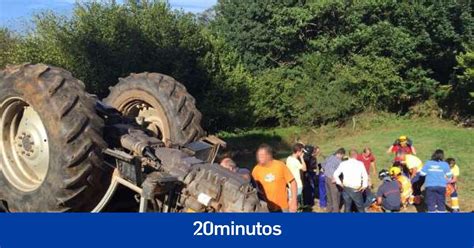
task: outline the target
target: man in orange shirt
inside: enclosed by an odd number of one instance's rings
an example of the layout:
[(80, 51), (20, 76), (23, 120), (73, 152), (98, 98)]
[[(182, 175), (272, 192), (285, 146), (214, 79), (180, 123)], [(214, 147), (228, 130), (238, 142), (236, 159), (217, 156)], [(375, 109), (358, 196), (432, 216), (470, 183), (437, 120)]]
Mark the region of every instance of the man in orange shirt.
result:
[[(297, 212), (297, 184), (291, 172), (282, 161), (274, 160), (273, 157), (273, 150), (269, 145), (263, 144), (258, 148), (256, 156), (258, 164), (254, 168), (252, 172), (252, 176), (257, 185), (257, 187), (261, 196), (268, 204), (269, 211), (274, 212)], [(288, 197), (287, 184), (290, 188), (290, 200)]]

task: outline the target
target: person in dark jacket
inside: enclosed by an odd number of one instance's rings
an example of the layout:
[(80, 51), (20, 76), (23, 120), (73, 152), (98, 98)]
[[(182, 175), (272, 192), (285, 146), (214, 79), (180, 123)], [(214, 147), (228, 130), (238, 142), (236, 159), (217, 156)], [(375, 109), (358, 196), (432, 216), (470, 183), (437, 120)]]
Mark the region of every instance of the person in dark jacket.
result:
[(317, 177), (316, 173), (317, 167), (317, 159), (315, 155), (316, 149), (317, 147), (310, 145), (306, 145), (303, 150), (304, 154), (303, 158), (306, 164), (307, 168), (303, 176), (303, 204), (310, 207), (314, 205), (314, 198), (316, 197)]
[(379, 187), (376, 195), (377, 197), (377, 204), (381, 206), (384, 212), (399, 212), (401, 205), (401, 195), (399, 186), (398, 182), (390, 177), (389, 171), (384, 169), (379, 172), (379, 178), (383, 183)]

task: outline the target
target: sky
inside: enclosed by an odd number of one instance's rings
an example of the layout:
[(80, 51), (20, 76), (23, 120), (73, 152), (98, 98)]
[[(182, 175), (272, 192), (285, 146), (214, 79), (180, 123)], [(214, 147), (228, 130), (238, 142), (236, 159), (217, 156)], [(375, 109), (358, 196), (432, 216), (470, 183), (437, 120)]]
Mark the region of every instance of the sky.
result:
[[(0, 27), (7, 27), (13, 29), (22, 29), (22, 26), (27, 25), (30, 19), (32, 14), (45, 10), (51, 10), (66, 15), (70, 13), (76, 1), (85, 1), (83, 0), (0, 0)], [(173, 8), (196, 13), (201, 12), (217, 3), (217, 0), (167, 0)], [(124, 0), (117, 0), (117, 2), (121, 2)]]

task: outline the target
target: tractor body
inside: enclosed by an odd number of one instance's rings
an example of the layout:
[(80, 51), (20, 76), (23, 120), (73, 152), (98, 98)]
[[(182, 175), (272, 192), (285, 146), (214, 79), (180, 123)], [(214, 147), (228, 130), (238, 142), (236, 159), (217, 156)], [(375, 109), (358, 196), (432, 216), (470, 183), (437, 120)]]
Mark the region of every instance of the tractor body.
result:
[(156, 73), (142, 73), (119, 79), (119, 83), (110, 89), (109, 96), (101, 100), (85, 91), (85, 85), (63, 69), (41, 64), (26, 64), (8, 67), (0, 72), (0, 199), (8, 212), (42, 212), (87, 211), (98, 212), (106, 209), (121, 185), (134, 192), (134, 196), (124, 201), (138, 201), (138, 212), (258, 212), (267, 211), (266, 204), (258, 198), (257, 191), (247, 179), (214, 163), (219, 150), (226, 143), (214, 136), (206, 136), (200, 125), (201, 115), (195, 105), (195, 100), (181, 83), (168, 76)]

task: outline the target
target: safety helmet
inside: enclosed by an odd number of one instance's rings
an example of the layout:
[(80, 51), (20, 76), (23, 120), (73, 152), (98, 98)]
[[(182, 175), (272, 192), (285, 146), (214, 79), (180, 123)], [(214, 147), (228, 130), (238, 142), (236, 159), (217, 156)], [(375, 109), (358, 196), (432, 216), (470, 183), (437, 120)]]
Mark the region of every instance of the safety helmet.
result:
[(402, 142), (409, 140), (408, 139), (408, 137), (404, 135), (403, 135), (399, 137), (399, 141)]
[(400, 174), (401, 174), (401, 170), (400, 167), (394, 167), (396, 166), (390, 168), (390, 175), (392, 176), (396, 176)]
[(389, 177), (389, 171), (385, 170), (387, 169), (383, 169), (379, 171), (378, 176), (380, 180), (382, 180), (387, 177)]

